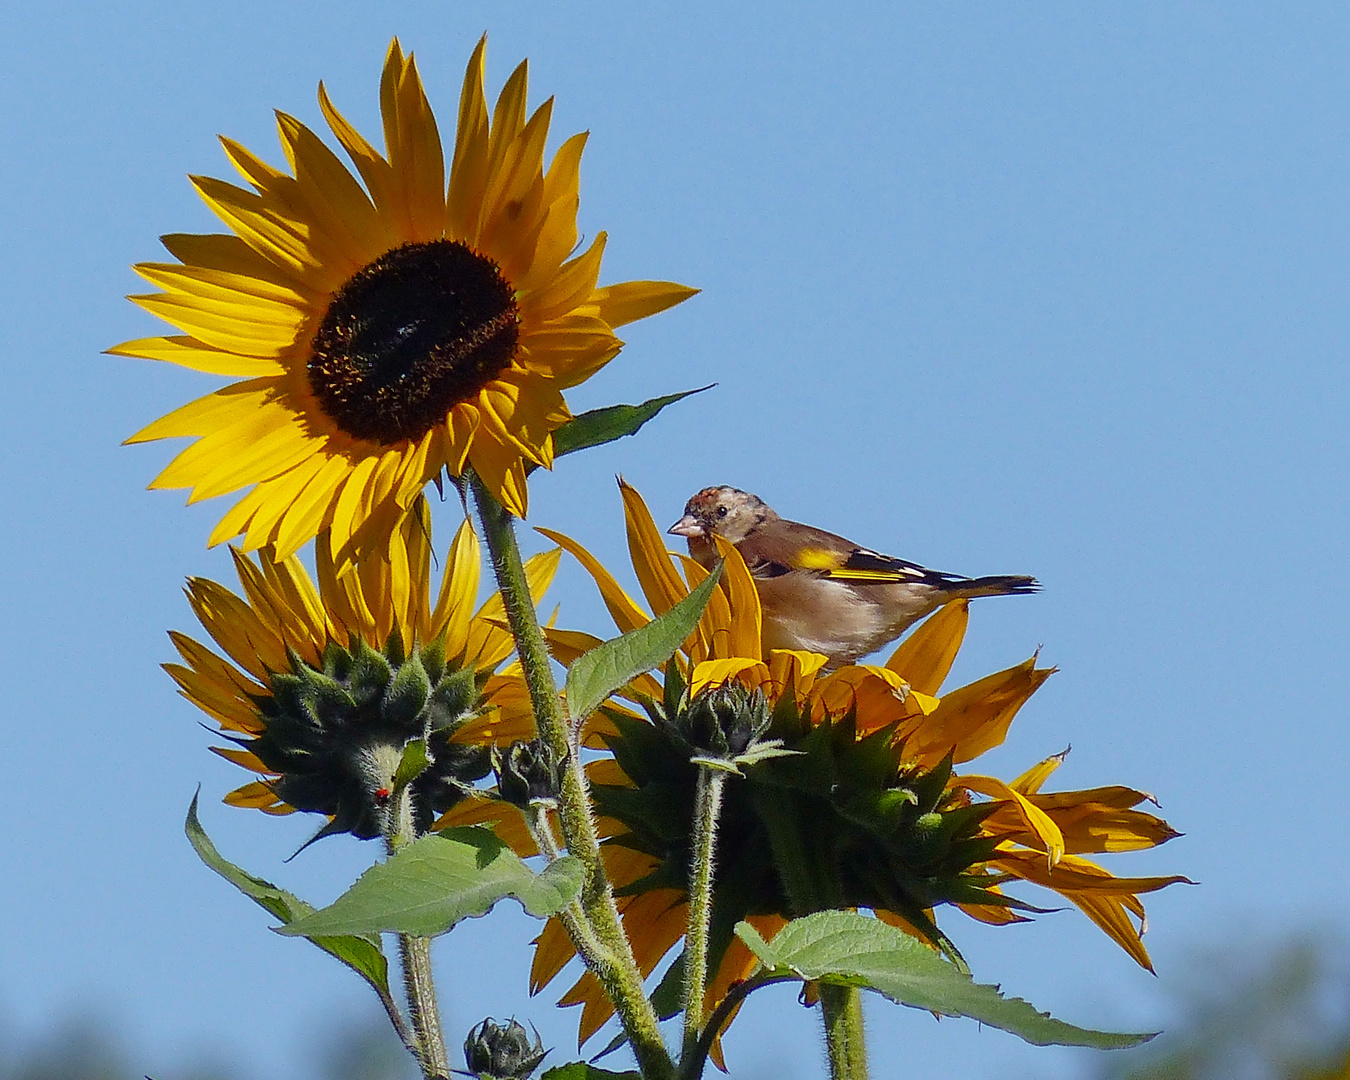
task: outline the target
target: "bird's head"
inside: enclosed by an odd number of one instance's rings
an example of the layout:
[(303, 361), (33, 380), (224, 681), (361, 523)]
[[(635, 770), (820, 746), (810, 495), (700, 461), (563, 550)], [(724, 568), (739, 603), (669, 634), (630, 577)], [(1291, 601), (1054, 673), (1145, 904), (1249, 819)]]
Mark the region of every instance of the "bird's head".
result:
[(758, 496), (729, 486), (708, 487), (694, 495), (686, 504), (683, 517), (668, 530), (671, 534), (683, 536), (693, 541), (701, 540), (706, 541), (715, 534), (734, 544), (739, 543), (766, 521), (777, 516)]

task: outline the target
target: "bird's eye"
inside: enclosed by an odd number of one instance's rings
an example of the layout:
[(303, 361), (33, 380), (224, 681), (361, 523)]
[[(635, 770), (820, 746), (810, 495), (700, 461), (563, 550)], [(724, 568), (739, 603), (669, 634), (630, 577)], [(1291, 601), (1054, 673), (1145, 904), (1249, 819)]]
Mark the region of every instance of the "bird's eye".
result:
[(725, 506), (719, 506), (717, 509), (717, 514), (719, 518), (724, 518), (728, 512), (728, 508)]

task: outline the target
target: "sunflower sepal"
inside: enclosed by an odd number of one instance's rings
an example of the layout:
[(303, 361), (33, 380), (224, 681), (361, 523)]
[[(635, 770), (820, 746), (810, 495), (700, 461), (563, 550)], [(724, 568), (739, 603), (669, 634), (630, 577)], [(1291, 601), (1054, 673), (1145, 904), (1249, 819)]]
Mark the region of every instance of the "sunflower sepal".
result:
[(411, 739), (404, 747), (393, 780), (393, 797), (397, 798), (405, 789), (433, 763), (428, 751), (426, 738)]
[(1020, 998), (1005, 997), (996, 986), (975, 983), (971, 977), (909, 935), (876, 919), (849, 911), (824, 911), (787, 922), (769, 942), (744, 920), (735, 927), (735, 933), (762, 965), (760, 974), (771, 977), (790, 976), (827, 985), (868, 988), (900, 1004), (948, 1016), (966, 1017), (1013, 1034), (1034, 1045), (1060, 1045), (1122, 1050), (1149, 1041), (1157, 1033), (1115, 1033), (1082, 1028), (1051, 1017)]

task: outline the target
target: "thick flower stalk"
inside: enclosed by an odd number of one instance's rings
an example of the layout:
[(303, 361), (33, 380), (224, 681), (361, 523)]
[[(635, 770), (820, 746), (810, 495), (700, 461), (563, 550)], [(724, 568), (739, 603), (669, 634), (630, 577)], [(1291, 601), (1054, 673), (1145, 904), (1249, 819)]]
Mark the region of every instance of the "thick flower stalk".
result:
[[(715, 594), (698, 629), (667, 667), (664, 679), (641, 677), (626, 692), (647, 715), (607, 708), (610, 730), (594, 725), (614, 755), (591, 764), (589, 775), (603, 831), (605, 860), (640, 967), (648, 975), (687, 933), (690, 866), (700, 769), (677, 730), (707, 694), (734, 683), (763, 696), (772, 719), (762, 735), (787, 751), (750, 764), (727, 787), (721, 804), (704, 1016), (711, 1016), (732, 984), (752, 974), (756, 961), (731, 930), (743, 918), (769, 938), (788, 919), (828, 908), (863, 908), (960, 959), (935, 913), (946, 905), (991, 924), (1020, 921), (1039, 909), (1003, 890), (1015, 878), (1049, 888), (1076, 904), (1144, 967), (1149, 962), (1133, 918), (1143, 922), (1140, 895), (1185, 879), (1174, 877), (1119, 878), (1086, 856), (1151, 847), (1176, 835), (1160, 818), (1135, 808), (1149, 797), (1125, 786), (1045, 794), (1042, 787), (1063, 756), (1050, 757), (1010, 783), (956, 769), (1001, 743), (1019, 709), (1051, 673), (1031, 660), (940, 696), (969, 618), (964, 601), (948, 606), (919, 627), (884, 665), (852, 665), (825, 674), (825, 656), (761, 648), (755, 585), (733, 549), (726, 547), (725, 587)], [(658, 615), (684, 597), (705, 571), (686, 557), (669, 553), (638, 494), (623, 486), (632, 564), (646, 600)], [(565, 536), (546, 532), (587, 566), (621, 630), (643, 625), (650, 616), (585, 549)], [(561, 1000), (583, 1006), (580, 1035), (584, 1042), (612, 1014), (612, 1007), (593, 978), (585, 973)], [(539, 938), (532, 977), (536, 991), (552, 980), (573, 953), (570, 941), (555, 922)], [(557, 656), (575, 656), (594, 643), (583, 634), (550, 633)]]
[(386, 151), (380, 153), (338, 113), (321, 84), (318, 101), (333, 135), (354, 165), (359, 181), (314, 132), (286, 113), (276, 114), (288, 170), (274, 168), (231, 139), (221, 141), (247, 188), (199, 175), (192, 183), (231, 233), (164, 236), (172, 262), (139, 264), (136, 271), (160, 291), (131, 298), (183, 333), (126, 342), (109, 350), (239, 379), (155, 422), (128, 439), (194, 438), (150, 486), (191, 488), (191, 502), (252, 487), (215, 527), (210, 543), (242, 535), (244, 551), (269, 547), (283, 560), (322, 530), (339, 565), (377, 548), (432, 478), (473, 469), (500, 503), (518, 517), (526, 514), (526, 469), (553, 464), (553, 431), (571, 417), (562, 393), (589, 378), (621, 350), (614, 328), (671, 307), (696, 291), (663, 281), (598, 285), (605, 232), (578, 252), (579, 166), (586, 135), (566, 139), (546, 167), (544, 152), (553, 101), (527, 111), (527, 67), (523, 61), (507, 81), (490, 115), (484, 89), (485, 40), (474, 50), (465, 75), (449, 162), (415, 62), (392, 42), (379, 89)]

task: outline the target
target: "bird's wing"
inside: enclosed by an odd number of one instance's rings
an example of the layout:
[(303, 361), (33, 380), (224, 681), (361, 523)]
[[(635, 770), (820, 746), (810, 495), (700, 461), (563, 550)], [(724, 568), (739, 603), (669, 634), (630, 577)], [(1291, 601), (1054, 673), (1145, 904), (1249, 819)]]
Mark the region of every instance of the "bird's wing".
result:
[(761, 578), (776, 577), (793, 571), (804, 572), (820, 578), (874, 584), (917, 583), (941, 587), (968, 580), (959, 576), (932, 571), (918, 564), (863, 548), (840, 536), (800, 523), (779, 519), (757, 530), (737, 546), (754, 575)]
[(856, 546), (844, 555), (828, 549), (812, 548), (805, 549), (798, 555), (798, 564), (801, 569), (820, 571), (828, 579), (863, 583), (884, 584), (912, 583), (930, 585), (936, 587), (949, 586), (965, 579), (958, 576), (931, 570), (919, 564)]

